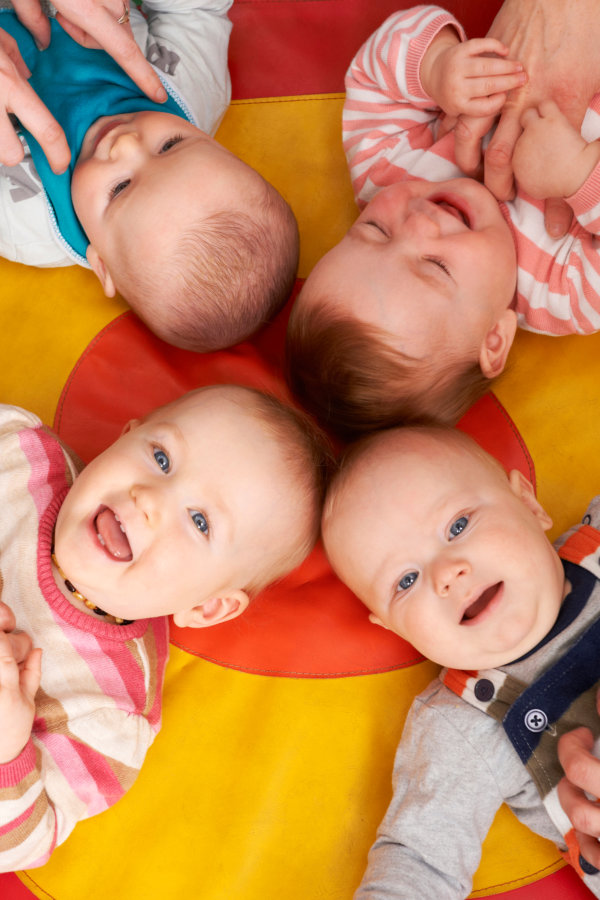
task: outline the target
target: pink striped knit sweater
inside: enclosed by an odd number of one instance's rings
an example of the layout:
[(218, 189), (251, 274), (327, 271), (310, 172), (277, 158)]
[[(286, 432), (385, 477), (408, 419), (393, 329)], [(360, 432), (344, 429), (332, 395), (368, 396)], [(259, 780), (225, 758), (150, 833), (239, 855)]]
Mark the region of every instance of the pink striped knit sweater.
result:
[(51, 570), (50, 551), (53, 530), (60, 505), (75, 475), (75, 467), (55, 437), (46, 431), (35, 416), (15, 407), (0, 406), (0, 596), (15, 612), (18, 627), (28, 633), (43, 652), (41, 685), (36, 697), (36, 716), (30, 740), (16, 760), (0, 766), (0, 868), (2, 872), (43, 865), (57, 845), (65, 840), (79, 820), (97, 814), (115, 803), (132, 785), (160, 725), (162, 684), (168, 652), (168, 628), (166, 618), (143, 620), (124, 626), (112, 625), (76, 610), (56, 588)]
[[(390, 16), (361, 48), (352, 62), (346, 77), (347, 93), (343, 117), (343, 139), (357, 202), (362, 208), (381, 187), (409, 178), (440, 181), (462, 175), (455, 162), (452, 133), (437, 140), (441, 111), (424, 92), (419, 77), (420, 62), (431, 41), (445, 25), (453, 24), (464, 40), (464, 32), (452, 15), (435, 6), (418, 6)], [(514, 201), (499, 206), (511, 228), (517, 249), (518, 265), (517, 293), (514, 302), (520, 326), (529, 330), (556, 335), (593, 332), (600, 329), (600, 164), (577, 193), (567, 199), (575, 216), (570, 232), (560, 240), (550, 239), (544, 227), (542, 203), (519, 191)], [(582, 133), (588, 142), (600, 136), (600, 98), (600, 93), (594, 97), (583, 124)]]

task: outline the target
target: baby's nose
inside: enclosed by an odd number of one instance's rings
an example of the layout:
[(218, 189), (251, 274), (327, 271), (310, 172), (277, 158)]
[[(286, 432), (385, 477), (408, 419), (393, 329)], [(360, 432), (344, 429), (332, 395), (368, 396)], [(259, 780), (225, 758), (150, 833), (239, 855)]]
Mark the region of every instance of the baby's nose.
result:
[(429, 234), (438, 234), (440, 229), (436, 208), (434, 204), (422, 198), (412, 198), (407, 209), (407, 218), (410, 222), (412, 227)]
[(142, 146), (136, 131), (124, 131), (115, 135), (110, 150), (110, 158), (117, 158), (137, 155), (142, 152)]
[(150, 524), (155, 524), (159, 516), (161, 503), (157, 491), (148, 485), (136, 484), (130, 488), (130, 495), (133, 500), (136, 507)]
[(455, 558), (447, 557), (438, 561), (434, 569), (434, 578), (436, 590), (441, 597), (449, 593), (453, 587), (462, 577), (470, 572), (470, 566), (466, 560)]

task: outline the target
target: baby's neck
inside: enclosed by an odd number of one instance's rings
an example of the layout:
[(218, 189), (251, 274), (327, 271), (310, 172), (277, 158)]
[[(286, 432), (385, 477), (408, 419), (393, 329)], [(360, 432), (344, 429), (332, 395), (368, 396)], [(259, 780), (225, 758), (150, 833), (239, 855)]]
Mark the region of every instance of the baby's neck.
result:
[(83, 596), (66, 576), (60, 567), (53, 552), (51, 553), (51, 565), (53, 577), (57, 587), (61, 593), (75, 609), (97, 620), (101, 619), (107, 623), (120, 625), (131, 623), (127, 620), (124, 620), (105, 612)]

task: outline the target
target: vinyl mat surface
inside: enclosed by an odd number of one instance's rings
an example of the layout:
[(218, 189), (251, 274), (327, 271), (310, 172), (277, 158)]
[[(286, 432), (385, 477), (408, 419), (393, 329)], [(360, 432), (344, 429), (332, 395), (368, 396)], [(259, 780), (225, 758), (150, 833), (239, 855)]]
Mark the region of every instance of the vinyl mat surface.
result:
[[(0, 896), (14, 900), (34, 896), (59, 900), (196, 898), (210, 900), (350, 900), (364, 870), (367, 852), (391, 794), (391, 763), (411, 698), (437, 671), (404, 642), (369, 625), (363, 607), (334, 578), (319, 547), (296, 573), (260, 597), (246, 617), (203, 632), (173, 630), (164, 701), (163, 728), (132, 791), (111, 810), (80, 825), (44, 868), (0, 877)], [(90, 273), (79, 269), (39, 271), (0, 261), (3, 294), (1, 306), (2, 399), (34, 410), (87, 460), (110, 442), (129, 419), (197, 384), (237, 380), (284, 393), (280, 367), (287, 310), (261, 336), (232, 350), (202, 357), (169, 348), (149, 335), (119, 299), (107, 301)], [(356, 215), (340, 141), (344, 70), (361, 42), (398, 4), (385, 0), (235, 0), (231, 54), (234, 100), (216, 137), (269, 178), (292, 204), (301, 230), (301, 278), (343, 234)], [(554, 536), (577, 519), (600, 486), (597, 463), (600, 337), (555, 339), (519, 334), (510, 366), (497, 388), (461, 424), (506, 463), (536, 477), (539, 497), (555, 520)], [(550, 844), (534, 837), (502, 808), (486, 842), (473, 896), (527, 900), (590, 897)], [(448, 2), (472, 35), (484, 34), (501, 2), (479, 2)]]

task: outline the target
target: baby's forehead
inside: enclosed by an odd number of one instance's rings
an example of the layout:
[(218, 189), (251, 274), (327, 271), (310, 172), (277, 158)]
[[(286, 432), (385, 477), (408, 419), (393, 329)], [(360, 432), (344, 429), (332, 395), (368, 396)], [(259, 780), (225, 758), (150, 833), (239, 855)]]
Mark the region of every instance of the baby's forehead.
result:
[(503, 477), (503, 468), (468, 437), (450, 429), (442, 429), (431, 432), (407, 429), (386, 434), (369, 445), (351, 461), (346, 472), (342, 471), (338, 492), (348, 501), (353, 502), (367, 496), (389, 498), (401, 503), (403, 497), (416, 494), (420, 489), (434, 495), (437, 489), (441, 495), (446, 489), (450, 475), (455, 488), (469, 488), (476, 477)]

